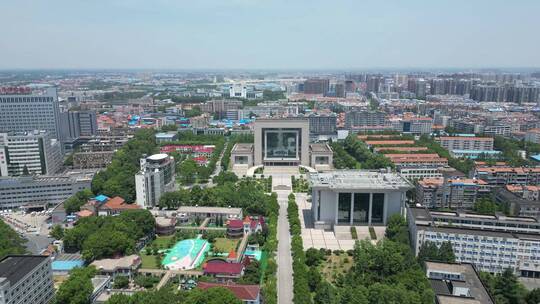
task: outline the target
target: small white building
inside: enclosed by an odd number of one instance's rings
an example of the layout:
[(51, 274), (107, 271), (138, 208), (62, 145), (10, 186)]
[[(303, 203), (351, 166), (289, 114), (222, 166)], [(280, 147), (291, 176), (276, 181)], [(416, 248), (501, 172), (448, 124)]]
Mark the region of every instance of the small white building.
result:
[(383, 171), (349, 170), (337, 170), (323, 173), (310, 173), (309, 179), (312, 190), (312, 212), (315, 228), (331, 229), (335, 225), (386, 225), (389, 217), (394, 214), (404, 214), (405, 207), (406, 191), (413, 187), (405, 178), (397, 174)]

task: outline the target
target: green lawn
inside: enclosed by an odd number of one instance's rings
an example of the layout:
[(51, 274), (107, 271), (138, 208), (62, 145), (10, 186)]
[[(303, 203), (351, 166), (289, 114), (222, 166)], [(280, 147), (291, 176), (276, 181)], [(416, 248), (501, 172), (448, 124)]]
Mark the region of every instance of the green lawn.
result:
[(231, 250), (235, 251), (240, 240), (241, 239), (234, 239), (220, 238), (216, 238), (214, 244), (213, 243), (213, 248), (217, 248), (221, 251), (219, 252), (227, 253), (231, 251)]
[(140, 253), (141, 261), (141, 268), (155, 269), (159, 269), (159, 268), (156, 264), (155, 260), (155, 256), (151, 255), (145, 255), (144, 250)]
[(169, 245), (170, 240), (174, 238), (174, 235), (169, 235), (171, 236), (157, 236), (150, 246), (151, 248), (153, 243), (154, 244), (159, 248), (162, 249), (167, 249), (168, 243)]

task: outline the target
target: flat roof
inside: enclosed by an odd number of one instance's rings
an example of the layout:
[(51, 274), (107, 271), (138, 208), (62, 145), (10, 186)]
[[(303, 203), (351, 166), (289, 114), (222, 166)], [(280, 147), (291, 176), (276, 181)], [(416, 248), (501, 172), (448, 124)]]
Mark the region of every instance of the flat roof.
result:
[(14, 285), (35, 268), (50, 257), (47, 256), (29, 255), (9, 255), (0, 261), (0, 277), (5, 278), (9, 281), (12, 286)]
[(161, 154), (155, 154), (148, 157), (146, 158), (153, 161), (157, 161), (162, 160), (167, 158), (168, 156), (169, 155), (163, 153)]
[(247, 143), (236, 143), (233, 147), (231, 151), (231, 152), (248, 153), (252, 152), (253, 150), (253, 144)]
[(317, 187), (333, 189), (346, 189), (369, 190), (398, 190), (403, 191), (412, 188), (412, 185), (404, 178), (400, 174), (387, 172), (364, 170), (334, 170), (336, 171), (310, 173), (309, 177), (310, 183), (313, 187)]
[(243, 209), (239, 208), (215, 207), (195, 206), (194, 206), (180, 206), (177, 211), (180, 213), (212, 213), (233, 214), (241, 214)]
[[(489, 304), (493, 302), (485, 287), (481, 281), (473, 265), (468, 263), (445, 263), (426, 261), (426, 270), (429, 278), (429, 272), (431, 271), (452, 274), (459, 274), (461, 278), (458, 280), (451, 280), (451, 284), (455, 286), (464, 287), (468, 288), (471, 296), (470, 298), (459, 297), (457, 296), (453, 296), (449, 287), (449, 293), (442, 287), (441, 282), (446, 284), (443, 280), (431, 279), (429, 280), (437, 295), (447, 296), (446, 303), (476, 303)], [(466, 298), (466, 302), (460, 302), (458, 301)], [(470, 300), (476, 301), (478, 302), (470, 302)]]
[(332, 151), (328, 144), (320, 143), (316, 143), (314, 144), (310, 144), (311, 151), (316, 152), (327, 152), (331, 153)]

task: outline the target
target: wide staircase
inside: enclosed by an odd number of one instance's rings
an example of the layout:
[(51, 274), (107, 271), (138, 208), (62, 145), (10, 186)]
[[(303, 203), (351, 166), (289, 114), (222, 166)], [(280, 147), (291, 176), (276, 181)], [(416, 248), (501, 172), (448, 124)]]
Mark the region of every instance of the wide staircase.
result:
[(341, 240), (352, 240), (352, 236), (350, 230), (350, 226), (336, 226), (338, 225), (334, 226), (334, 233), (336, 237), (336, 239)]

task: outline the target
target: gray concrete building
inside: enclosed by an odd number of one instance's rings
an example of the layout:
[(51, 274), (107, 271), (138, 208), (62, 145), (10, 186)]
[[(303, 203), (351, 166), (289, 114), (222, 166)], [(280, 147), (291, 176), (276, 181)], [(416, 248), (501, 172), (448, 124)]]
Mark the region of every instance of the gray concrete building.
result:
[(27, 174), (36, 175), (54, 174), (60, 170), (62, 163), (61, 145), (57, 140), (50, 137), (48, 131), (41, 131), (0, 133), (0, 176), (22, 176), (27, 170)]
[(21, 90), (22, 93), (12, 94), (4, 94), (0, 95), (0, 132), (24, 132), (34, 130), (46, 130), (52, 138), (56, 138), (61, 140), (59, 117), (60, 116), (59, 105), (56, 88), (49, 88), (39, 92), (33, 93), (28, 90)]
[(54, 287), (50, 260), (48, 256), (18, 255), (10, 255), (0, 260), (0, 304), (47, 304), (54, 298)]
[(85, 175), (73, 174), (71, 175), (47, 176), (40, 176), (34, 177), (30, 176), (20, 177), (0, 177), (0, 209), (14, 209), (29, 206), (36, 206), (45, 207), (48, 205), (54, 205), (59, 204), (79, 191), (86, 189), (90, 189), (91, 186), (92, 174)]
[(309, 166), (310, 162), (309, 157), (309, 120), (305, 118), (283, 118), (279, 119), (257, 119), (254, 124), (254, 165), (279, 166), (295, 166), (302, 165)]
[(332, 113), (330, 114), (312, 114), (308, 116), (309, 122), (309, 128), (311, 136), (326, 135), (332, 135), (337, 133), (337, 118), (336, 114)]
[(315, 228), (331, 229), (336, 225), (354, 226), (367, 225), (386, 225), (389, 217), (394, 214), (405, 214), (405, 192), (413, 187), (406, 179), (395, 173), (376, 171), (354, 170), (337, 170), (323, 173), (310, 173), (309, 180), (312, 191), (312, 212)]

